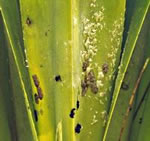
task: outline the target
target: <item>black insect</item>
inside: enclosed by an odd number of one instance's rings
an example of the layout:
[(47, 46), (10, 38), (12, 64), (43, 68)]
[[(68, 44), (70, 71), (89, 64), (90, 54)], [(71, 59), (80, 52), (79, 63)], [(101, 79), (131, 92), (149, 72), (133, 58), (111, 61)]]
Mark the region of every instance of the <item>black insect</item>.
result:
[(31, 19), (28, 17), (27, 16), (26, 23), (29, 27), (32, 23)]
[(75, 132), (79, 134), (81, 130), (81, 125), (78, 123), (75, 128)]
[(58, 74), (55, 78), (55, 81), (59, 82), (57, 81), (62, 81), (61, 78), (60, 74), (59, 76)]
[(38, 88), (40, 83), (36, 74), (35, 74), (33, 75), (32, 76), (33, 80), (36, 87)]
[(36, 104), (39, 104), (39, 97), (35, 92), (35, 96), (34, 94)]
[(76, 109), (74, 107), (71, 111), (69, 116), (72, 118), (74, 118), (75, 112)]
[(79, 101), (80, 100), (77, 100), (76, 107), (78, 110), (80, 105)]
[(105, 74), (108, 72), (109, 68), (107, 63), (104, 63), (102, 66), (102, 72)]
[(34, 115), (36, 123), (38, 120), (38, 115), (36, 110), (34, 110)]
[(43, 93), (41, 88), (39, 87), (37, 88), (38, 94), (38, 96), (41, 101), (43, 98)]

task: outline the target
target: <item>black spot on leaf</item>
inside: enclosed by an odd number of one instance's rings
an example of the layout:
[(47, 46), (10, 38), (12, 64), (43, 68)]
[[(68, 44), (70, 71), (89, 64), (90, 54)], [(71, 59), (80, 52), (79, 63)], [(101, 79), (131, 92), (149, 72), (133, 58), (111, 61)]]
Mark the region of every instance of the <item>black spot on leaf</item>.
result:
[(55, 80), (56, 82), (61, 81), (62, 81), (61, 78), (60, 74), (59, 76), (58, 74), (55, 78)]
[(78, 133), (79, 134), (81, 130), (81, 124), (78, 123), (75, 128), (75, 133)]
[(80, 105), (80, 104), (79, 100), (77, 100), (76, 107), (78, 110)]
[(38, 117), (37, 112), (38, 111), (34, 110), (34, 115), (36, 123), (38, 121)]
[(74, 118), (75, 112), (76, 109), (74, 107), (71, 111), (69, 116), (72, 118)]
[(28, 17), (27, 16), (26, 23), (29, 27), (32, 23), (31, 19)]

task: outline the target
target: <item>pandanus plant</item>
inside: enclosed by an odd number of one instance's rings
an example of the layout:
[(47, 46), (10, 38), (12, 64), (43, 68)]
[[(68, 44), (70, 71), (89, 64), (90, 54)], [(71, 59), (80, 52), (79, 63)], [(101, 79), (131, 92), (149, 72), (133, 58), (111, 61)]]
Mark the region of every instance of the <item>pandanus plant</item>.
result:
[(150, 65), (149, 61), (150, 53), (150, 12), (149, 10), (150, 0), (111, 0), (109, 1), (103, 0), (38, 0), (0, 0), (0, 141), (150, 141), (150, 114), (149, 110), (150, 102)]

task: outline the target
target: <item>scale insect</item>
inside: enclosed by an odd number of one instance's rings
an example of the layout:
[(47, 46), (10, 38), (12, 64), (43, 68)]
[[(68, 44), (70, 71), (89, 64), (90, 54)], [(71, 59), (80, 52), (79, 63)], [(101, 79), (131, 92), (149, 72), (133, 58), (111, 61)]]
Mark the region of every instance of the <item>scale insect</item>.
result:
[(27, 16), (26, 23), (29, 27), (32, 23), (31, 19), (28, 17)]
[(38, 94), (38, 96), (41, 101), (43, 98), (43, 93), (41, 88), (39, 87), (37, 88)]
[(36, 93), (34, 95), (36, 105), (37, 104), (39, 104), (39, 97)]
[(35, 74), (33, 75), (32, 76), (33, 80), (36, 87), (38, 88), (40, 83), (36, 74)]
[(102, 66), (102, 70), (105, 75), (108, 71), (109, 69), (109, 68), (107, 63), (104, 63)]

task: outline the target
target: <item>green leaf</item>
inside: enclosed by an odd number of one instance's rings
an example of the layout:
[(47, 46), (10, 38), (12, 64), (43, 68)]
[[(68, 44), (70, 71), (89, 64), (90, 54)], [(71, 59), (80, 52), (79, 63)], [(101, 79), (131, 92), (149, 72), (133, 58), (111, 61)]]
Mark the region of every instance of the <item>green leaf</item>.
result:
[[(129, 30), (127, 38), (124, 49), (123, 56), (121, 62), (120, 69), (117, 78), (115, 86), (113, 99), (110, 112), (109, 115), (109, 117), (107, 125), (105, 132), (104, 138), (103, 140), (111, 139), (111, 140), (115, 139), (114, 140), (118, 139), (118, 138), (120, 134), (120, 130), (122, 122), (124, 115), (121, 115), (121, 113), (124, 114), (127, 108), (129, 98), (132, 91), (132, 89), (136, 80), (137, 79), (139, 70), (142, 68), (143, 61), (145, 53), (144, 50), (147, 50), (148, 47), (145, 45), (145, 47), (141, 48), (137, 45), (137, 49), (135, 51), (133, 55), (133, 53), (139, 34), (140, 31), (143, 24), (143, 22), (149, 6), (149, 1), (142, 1), (138, 0), (134, 8), (135, 8), (135, 10), (133, 14), (131, 12), (132, 17), (130, 22)], [(129, 83), (130, 81), (130, 87), (128, 88), (132, 87), (126, 92), (122, 92), (124, 91), (120, 89), (123, 81), (126, 81), (124, 82)], [(143, 37), (141, 34), (142, 43), (147, 43), (145, 42)], [(133, 57), (134, 63), (132, 63), (131, 55)], [(135, 73), (135, 67), (139, 69)], [(117, 126), (116, 130), (114, 130), (114, 126)], [(140, 55), (140, 60), (138, 59), (139, 57)], [(125, 74), (125, 72), (126, 73), (126, 77)], [(127, 132), (129, 131), (127, 130), (126, 130)], [(130, 66), (129, 64), (130, 61)], [(129, 70), (126, 69), (128, 68)]]

